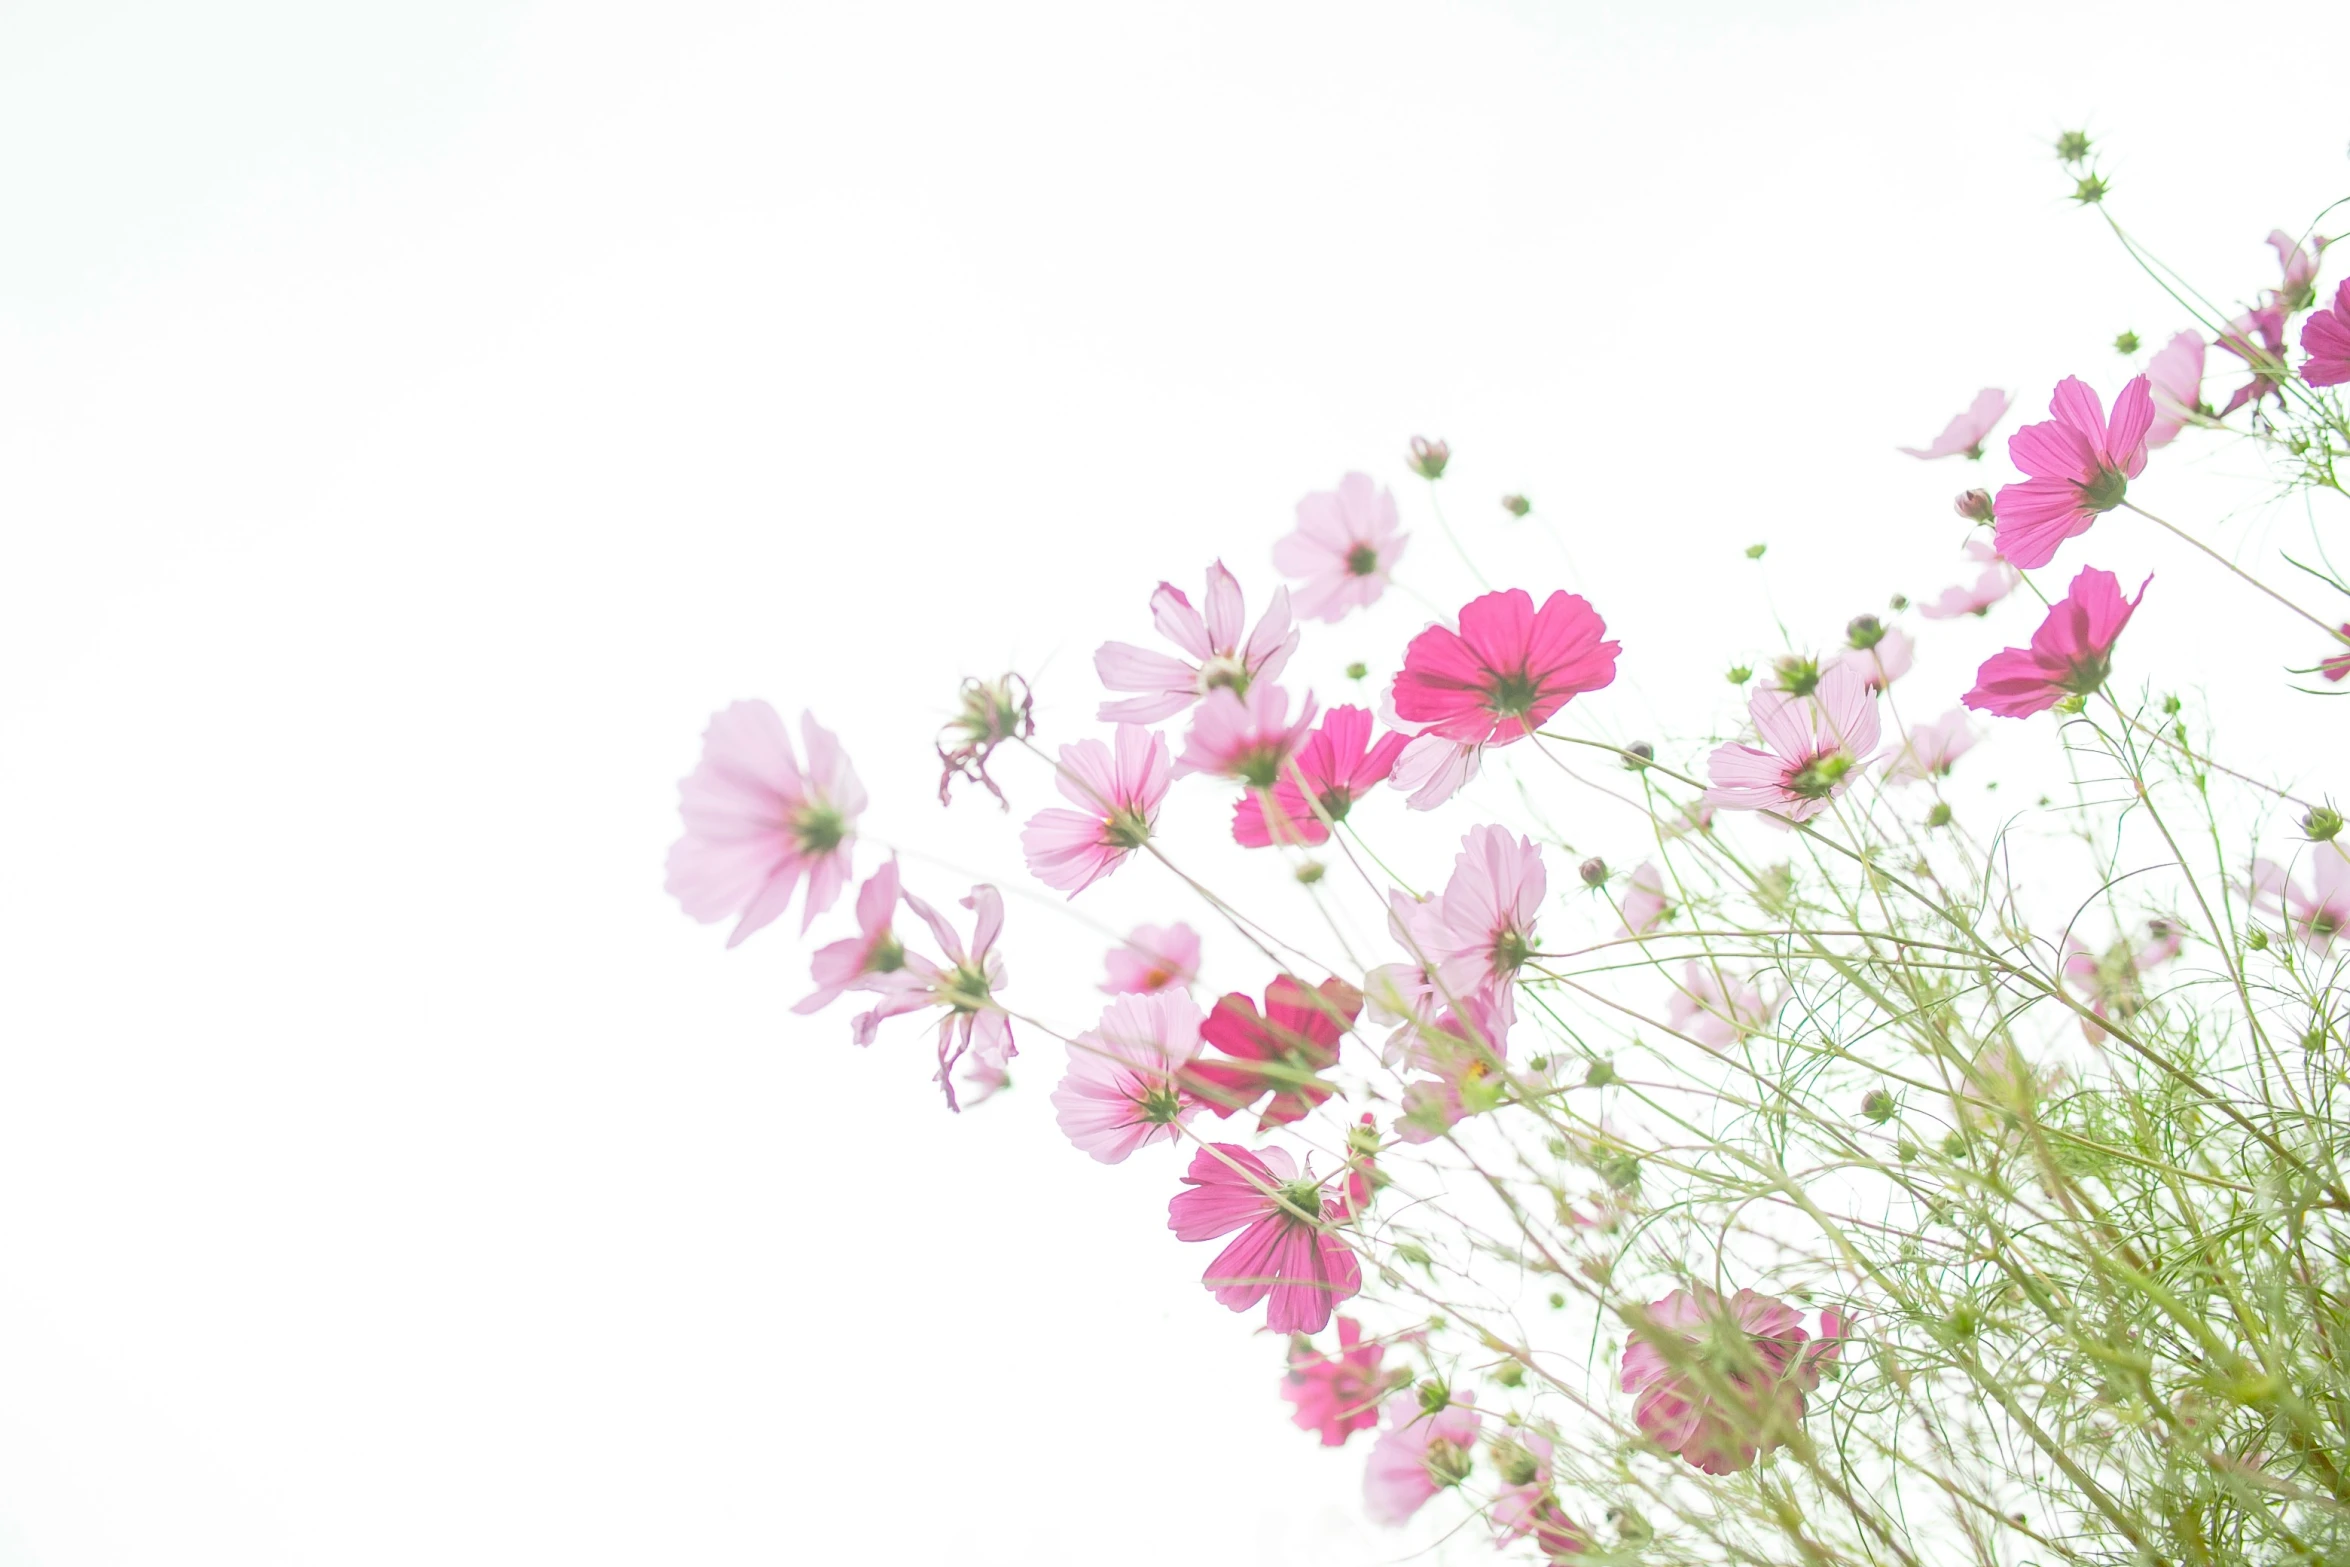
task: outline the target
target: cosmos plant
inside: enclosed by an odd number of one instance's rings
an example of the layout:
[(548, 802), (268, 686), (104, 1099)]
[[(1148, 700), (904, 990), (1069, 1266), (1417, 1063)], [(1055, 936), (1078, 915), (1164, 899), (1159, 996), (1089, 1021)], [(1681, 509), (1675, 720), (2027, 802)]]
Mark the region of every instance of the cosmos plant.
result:
[[(2203, 649), (2255, 629), (2297, 639), (2277, 682), (2337, 737), (2350, 665), (2350, 585), (2330, 569), (2350, 528), (2350, 290), (2315, 231), (2275, 232), (2235, 289), (2186, 287), (2115, 223), (2085, 135), (2058, 143), (2076, 198), (2184, 303), (2141, 362), (1973, 396), (1910, 460), (1981, 472), (1950, 507), (1877, 525), (1918, 531), (1948, 572), (1806, 641), (1724, 643), (1737, 701), (1673, 688), (1638, 637), (1610, 629), (1608, 585), (1486, 573), (1548, 515), (1513, 491), (1480, 531), (1443, 521), (1470, 465), (1434, 439), (1304, 497), (1250, 559), (1168, 558), (1093, 660), (1100, 687), (1038, 692), (1083, 723), (1046, 735), (1026, 678), (969, 679), (937, 746), (953, 810), (1017, 809), (1025, 867), (978, 886), (944, 885), (884, 831), (835, 731), (746, 700), (713, 717), (683, 795), (668, 887), (686, 913), (744, 943), (799, 903), (814, 986), (795, 1010), (846, 1018), (849, 1045), (903, 1055), (929, 1030), (925, 1064), (950, 1111), (1013, 1088), (1046, 1093), (1075, 1172), (1115, 1162), (1159, 1191), (1129, 1216), (1136, 1237), (1191, 1251), (1200, 1287), (1173, 1309), (1233, 1315), (1235, 1355), (1265, 1356), (1265, 1402), (1220, 1418), (1295, 1422), (1301, 1451), (1361, 1465), (1365, 1517), (1414, 1549), (1523, 1561), (1790, 1565), (2350, 1563), (2350, 851), (2325, 786), (2217, 739)], [(2294, 498), (2316, 539), (2247, 544), (2180, 478), (2186, 463)], [(1007, 951), (1077, 947), (1098, 993), (1011, 999)], [(1101, 925), (1105, 896), (1147, 909), (1148, 923)], [(1137, 1504), (1198, 1493), (1156, 1480)], [(1998, 435), (2014, 405), (2049, 415)]]

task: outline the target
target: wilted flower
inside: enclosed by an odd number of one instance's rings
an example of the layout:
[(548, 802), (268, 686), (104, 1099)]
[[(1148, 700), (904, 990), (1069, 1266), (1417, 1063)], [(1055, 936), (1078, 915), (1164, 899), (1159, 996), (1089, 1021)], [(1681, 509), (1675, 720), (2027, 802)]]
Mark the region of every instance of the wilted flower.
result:
[(1414, 473), (1428, 480), (1438, 479), (1444, 471), (1450, 457), (1449, 446), (1441, 439), (1432, 440), (1416, 435), (1411, 438), (1408, 465)]
[(957, 715), (943, 727), (935, 744), (942, 766), (939, 790), (941, 805), (949, 802), (951, 785), (958, 778), (980, 782), (1006, 811), (1009, 803), (986, 769), (995, 748), (1006, 741), (1027, 739), (1033, 732), (1032, 698), (1026, 682), (1017, 673), (1007, 673), (992, 682), (967, 677), (961, 685)]

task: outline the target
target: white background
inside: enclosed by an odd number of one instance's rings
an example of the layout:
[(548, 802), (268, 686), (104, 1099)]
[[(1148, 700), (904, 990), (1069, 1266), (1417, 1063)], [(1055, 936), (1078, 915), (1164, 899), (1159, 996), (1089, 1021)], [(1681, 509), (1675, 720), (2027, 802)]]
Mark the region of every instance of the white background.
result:
[[(1019, 881), (1009, 824), (975, 798), (939, 814), (926, 755), (959, 675), (1029, 670), (1052, 739), (1087, 733), (1093, 645), (1147, 636), (1147, 591), (1225, 554), (1261, 601), (1291, 503), (1356, 466), (1399, 484), (1407, 435), (1453, 439), (1452, 519), (1514, 581), (1586, 591), (1627, 646), (1623, 682), (1583, 711), (1604, 732), (1695, 735), (1736, 716), (1723, 665), (1776, 648), (1747, 542), (1798, 639), (1956, 578), (1955, 469), (1896, 457), (1990, 383), (2038, 411), (2058, 374), (2119, 384), (2112, 334), (2180, 324), (2066, 191), (2047, 144), (2072, 125), (2098, 134), (2124, 221), (2225, 300), (2274, 281), (2262, 238), (2350, 188), (2339, 81), (2197, 4), (712, 6), (0, 4), (0, 1563), (1367, 1562), (1407, 1549), (1356, 1520), (1361, 1447), (1324, 1454), (1274, 1396), (1280, 1350), (1197, 1288), (1205, 1254), (1165, 1235), (1166, 1159), (1103, 1171), (1065, 1146), (1043, 1103), (1059, 1049), (1034, 1040), (1013, 1093), (958, 1121), (937, 1105), (914, 1024), (857, 1053), (839, 1014), (803, 1021), (796, 916), (732, 954), (661, 895), (661, 859), (706, 714), (739, 695), (812, 708), (841, 733), (876, 797), (866, 825), (941, 902), (965, 883), (917, 852)], [(2179, 563), (2112, 518), (2078, 558), (2160, 578), (2130, 645), (2141, 678), (2263, 684), (2318, 653), (2280, 618), (2164, 592)], [(1082, 1021), (1099, 937), (1016, 896), (1007, 950), (1020, 999)], [(1301, 655), (1301, 684), (1394, 652), (1426, 612), (1400, 594)], [(1977, 657), (2029, 629), (2022, 610), (1929, 651), (1927, 717)], [(1109, 925), (1194, 912), (1133, 868), (1079, 905)], [(1447, 607), (1466, 590), (1411, 488), (1408, 579)], [(2189, 506), (2211, 463), (2182, 446), (2135, 492)], [(2336, 710), (2300, 701), (2283, 744), (2338, 763)], [(2290, 543), (2295, 514), (2256, 511), (2214, 533)], [(1502, 490), (1525, 489), (1565, 545), (1499, 514)], [(1179, 795), (1204, 846), (1224, 805), (1203, 788)], [(1211, 938), (1212, 981), (1262, 982)]]

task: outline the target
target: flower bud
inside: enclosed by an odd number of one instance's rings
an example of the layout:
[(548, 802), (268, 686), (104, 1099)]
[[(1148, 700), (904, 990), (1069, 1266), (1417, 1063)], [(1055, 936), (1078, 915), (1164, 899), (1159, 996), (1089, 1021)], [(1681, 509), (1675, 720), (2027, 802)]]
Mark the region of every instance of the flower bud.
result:
[(1753, 672), (1752, 666), (1742, 665), (1733, 665), (1727, 672), (1727, 678), (1733, 685), (1742, 685), (1752, 678)]
[(2068, 131), (2060, 134), (2055, 143), (2056, 154), (2062, 163), (2078, 164), (2088, 157), (2091, 146), (2090, 139), (2084, 131)]
[(1325, 867), (1320, 861), (1306, 860), (1297, 866), (1294, 873), (1296, 880), (1302, 885), (1310, 886), (1320, 881), (1325, 873)]
[(1584, 860), (1579, 868), (1579, 876), (1586, 887), (1598, 888), (1608, 879), (1608, 869), (1603, 858), (1595, 856)]
[(1855, 649), (1864, 650), (1874, 647), (1883, 640), (1887, 630), (1875, 615), (1864, 614), (1854, 617), (1847, 625), (1848, 644)]
[(1651, 742), (1635, 741), (1623, 747), (1624, 755), (1623, 765), (1629, 770), (1638, 771), (1643, 770), (1654, 761), (1655, 751)]
[(1539, 1462), (1529, 1450), (1514, 1442), (1498, 1442), (1493, 1445), (1493, 1455), (1496, 1468), (1506, 1484), (1518, 1487), (1531, 1486), (1540, 1474)]
[(2141, 345), (2138, 336), (2132, 331), (2124, 330), (2114, 340), (2114, 346), (2117, 352), (2125, 356), (2135, 354)]
[(1763, 543), (1757, 543), (1747, 547), (1745, 551), (1745, 558), (1752, 560), (1761, 560), (1767, 552), (1767, 545)]
[(1358, 661), (1348, 664), (1344, 672), (1346, 677), (1351, 680), (1360, 681), (1368, 677), (1368, 667), (1366, 663)]
[(1994, 519), (1993, 498), (1988, 490), (1977, 487), (1962, 492), (1954, 499), (1953, 510), (1961, 517), (1971, 521), (1987, 523)]
[(2344, 818), (2338, 810), (2330, 805), (2318, 805), (2310, 808), (2303, 816), (2300, 823), (2306, 837), (2313, 842), (2324, 842), (2334, 840), (2344, 827)]
[(1523, 1385), (1525, 1373), (1524, 1368), (1519, 1362), (1512, 1360), (1503, 1364), (1494, 1371), (1493, 1378), (1499, 1384), (1506, 1387), (1515, 1388)]
[(1502, 496), (1500, 505), (1514, 517), (1522, 518), (1528, 515), (1532, 509), (1530, 501), (1522, 494), (1513, 493)]
[(1861, 1105), (1862, 1113), (1872, 1124), (1883, 1125), (1898, 1113), (1897, 1103), (1890, 1092), (1882, 1088), (1870, 1090), (1864, 1097)]
[(1601, 1060), (1594, 1060), (1588, 1065), (1585, 1077), (1585, 1086), (1594, 1087), (1606, 1087), (1617, 1080), (1611, 1063)]
[(2078, 179), (2072, 198), (2077, 204), (2086, 205), (2100, 204), (2110, 190), (2110, 186), (2100, 177), (2094, 174), (2087, 174)]
[(1439, 1379), (1432, 1378), (1419, 1383), (1415, 1391), (1421, 1410), (1430, 1415), (1438, 1414), (1448, 1407), (1451, 1401), (1449, 1389), (1445, 1383)]
[(2302, 1036), (2301, 1045), (2306, 1053), (2318, 1053), (2324, 1049), (2328, 1041), (2328, 1036), (2322, 1027), (2313, 1026)]
[(1929, 811), (1925, 820), (1929, 828), (1947, 827), (1953, 818), (1951, 807), (1945, 802), (1937, 802)]
[(2245, 939), (2247, 947), (2254, 951), (2261, 951), (2266, 949), (2270, 943), (2267, 933), (2257, 928), (2248, 931)]
[(1791, 696), (1800, 697), (1810, 695), (1819, 685), (1821, 673), (1816, 660), (1798, 655), (1788, 655), (1776, 661), (1774, 667), (1777, 687)]
[(1910, 601), (1906, 594), (1896, 593), (1891, 596), (1889, 603), (1890, 608), (1897, 612), (1908, 609)]
[(1411, 438), (1408, 465), (1415, 474), (1432, 481), (1440, 478), (1449, 460), (1450, 453), (1447, 443), (1440, 439), (1434, 440), (1415, 435)]

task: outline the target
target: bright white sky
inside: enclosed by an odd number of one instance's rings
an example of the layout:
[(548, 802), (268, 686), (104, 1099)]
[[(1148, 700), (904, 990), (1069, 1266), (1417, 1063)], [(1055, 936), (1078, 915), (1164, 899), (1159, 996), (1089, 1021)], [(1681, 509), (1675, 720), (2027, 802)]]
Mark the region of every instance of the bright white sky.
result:
[[(2190, 4), (644, 6), (73, 2), (0, 8), (0, 953), (0, 1565), (845, 1562), (1362, 1564), (1406, 1550), (1356, 1520), (1360, 1448), (1323, 1454), (1274, 1397), (1280, 1352), (1197, 1287), (1207, 1253), (1165, 1235), (1166, 1159), (1100, 1170), (1061, 1142), (1043, 1101), (1059, 1052), (1040, 1041), (1014, 1094), (957, 1122), (937, 1106), (912, 1024), (857, 1054), (840, 1017), (789, 1018), (806, 970), (787, 923), (730, 955), (660, 894), (675, 791), (709, 710), (740, 695), (812, 707), (843, 735), (875, 795), (874, 835), (1017, 880), (1010, 824), (974, 800), (937, 812), (927, 744), (960, 674), (1037, 674), (1051, 739), (1085, 733), (1093, 645), (1145, 633), (1148, 588), (1227, 555), (1260, 600), (1292, 501), (1357, 466), (1399, 483), (1406, 436), (1449, 436), (1453, 520), (1514, 581), (1587, 592), (1626, 644), (1625, 680), (1589, 718), (1619, 737), (1698, 733), (1735, 716), (1721, 667), (1776, 640), (1740, 546), (1767, 538), (1770, 594), (1801, 638), (1956, 578), (1955, 467), (1897, 458), (1989, 383), (2039, 409), (2060, 373), (2119, 384), (2112, 334), (2178, 323), (2064, 190), (2046, 144), (2073, 124), (2100, 135), (2125, 222), (2224, 297), (2274, 281), (2262, 237), (2344, 192), (2350, 107)], [(2306, 640), (2273, 616), (2217, 647), (2169, 554), (2109, 519), (2085, 559), (2159, 579), (2131, 648), (2175, 682), (2312, 660)], [(1008, 953), (1022, 999), (1079, 1017), (1095, 938), (1016, 898)], [(1302, 676), (1388, 659), (1425, 613), (1403, 596), (1308, 645)], [(1133, 869), (1080, 905), (1108, 924), (1192, 912)], [(1416, 585), (1447, 606), (1467, 587), (1410, 493)], [(1929, 651), (1940, 685), (2026, 623)], [(1532, 494), (1569, 554), (1493, 506), (1505, 488)], [(2345, 760), (2298, 705), (2294, 766)], [(2209, 464), (2180, 450), (2170, 497), (2190, 513)], [(2227, 536), (2290, 538), (2295, 519), (2257, 513)], [(917, 884), (951, 897), (960, 880), (909, 858)], [(1223, 805), (1185, 794), (1203, 846)], [(1211, 946), (1219, 985), (1262, 979)]]

